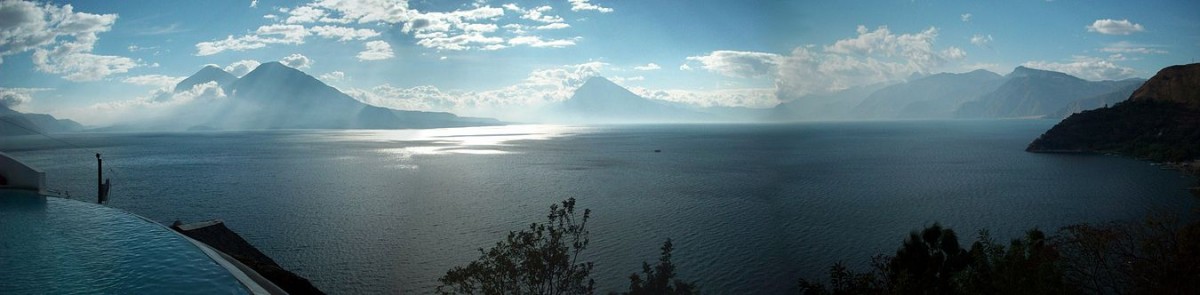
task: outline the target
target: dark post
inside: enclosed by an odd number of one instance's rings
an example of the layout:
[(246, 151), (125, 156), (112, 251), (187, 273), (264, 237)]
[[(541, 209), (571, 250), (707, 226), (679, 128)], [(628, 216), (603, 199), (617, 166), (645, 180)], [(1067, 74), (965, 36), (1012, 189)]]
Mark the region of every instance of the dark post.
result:
[(101, 156), (98, 152), (96, 155), (97, 161), (97, 183), (98, 187), (97, 194), (97, 204), (103, 204), (106, 202), (105, 189), (103, 181), (102, 171), (102, 161)]

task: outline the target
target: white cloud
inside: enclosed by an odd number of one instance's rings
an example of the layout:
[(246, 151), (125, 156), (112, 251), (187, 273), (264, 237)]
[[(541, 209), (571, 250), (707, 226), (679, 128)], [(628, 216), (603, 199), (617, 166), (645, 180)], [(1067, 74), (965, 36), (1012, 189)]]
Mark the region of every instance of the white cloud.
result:
[(6, 108), (20, 110), (22, 105), (31, 101), (34, 93), (44, 91), (53, 90), (48, 88), (10, 88), (0, 87), (0, 107), (4, 107)]
[(195, 45), (197, 49), (196, 56), (204, 56), (216, 54), (225, 51), (242, 51), (252, 49), (264, 48), (268, 43), (260, 41), (257, 36), (248, 35), (237, 38), (230, 35), (224, 40), (200, 42)]
[(651, 71), (660, 69), (662, 68), (658, 65), (654, 63), (648, 63), (648, 64), (640, 66), (635, 66), (634, 68), (635, 70), (646, 71)]
[(488, 91), (445, 91), (432, 86), (420, 86), (409, 88), (400, 88), (385, 84), (367, 90), (359, 89), (349, 89), (344, 92), (359, 100), (372, 105), (401, 109), (445, 111), (451, 111), (460, 114), (499, 117), (509, 119), (519, 118), (532, 119), (522, 116), (547, 103), (565, 100), (590, 77), (599, 76), (602, 69), (609, 65), (601, 62), (586, 63), (534, 70), (522, 81), (514, 85)]
[[(285, 35), (283, 31), (269, 31), (264, 28), (283, 29), (284, 24), (265, 26), (254, 33), (240, 36), (228, 36), (224, 39), (197, 43), (197, 55), (210, 55), (226, 51), (237, 51), (263, 48), (272, 44), (303, 44), (305, 36), (314, 35), (327, 38), (336, 38), (341, 41), (364, 40), (379, 36), (379, 32), (369, 28), (359, 28), (349, 24), (388, 26), (400, 27), (400, 32), (412, 35), (417, 45), (438, 50), (497, 50), (520, 45), (547, 48), (559, 48), (573, 45), (581, 38), (557, 39), (548, 39), (538, 36), (524, 36), (530, 30), (560, 30), (572, 27), (562, 17), (550, 14), (554, 7), (547, 5), (526, 9), (512, 3), (504, 4), (499, 7), (493, 7), (482, 2), (476, 2), (468, 8), (442, 12), (436, 11), (422, 11), (409, 7), (408, 1), (354, 0), (317, 0), (310, 3), (294, 7), (276, 8), (277, 12), (287, 14), (286, 24), (296, 26), (309, 23), (322, 24), (336, 23), (350, 26), (316, 25), (305, 33), (290, 33)], [(502, 27), (516, 36), (512, 41), (506, 36), (491, 35), (501, 29), (497, 21), (504, 17), (506, 9), (518, 18), (542, 23), (538, 25), (506, 24)], [(573, 10), (594, 10), (608, 13), (612, 10), (583, 1), (574, 1)], [(269, 32), (275, 35), (265, 35)]]
[(700, 107), (736, 107), (767, 108), (772, 107), (780, 103), (775, 94), (775, 90), (769, 88), (727, 89), (705, 90), (701, 91), (672, 89), (660, 90), (649, 89), (638, 87), (630, 87), (629, 89), (636, 94), (647, 98), (682, 103)]
[(391, 45), (384, 41), (371, 41), (364, 44), (367, 49), (359, 53), (355, 56), (361, 61), (389, 59), (394, 57)]
[(153, 74), (151, 75), (142, 75), (129, 77), (122, 79), (122, 82), (130, 84), (148, 86), (155, 86), (159, 88), (173, 88), (173, 86), (184, 79), (186, 77), (178, 77)]
[(980, 63), (963, 64), (962, 68), (969, 71), (972, 71), (981, 69), (990, 71), (996, 73), (998, 73), (1005, 69), (997, 63), (985, 63), (980, 62)]
[(569, 24), (565, 23), (550, 23), (552, 24), (548, 24), (540, 26), (535, 27), (535, 29), (540, 30), (553, 30), (569, 28), (570, 26)]
[(729, 77), (752, 78), (772, 78), (776, 86), (776, 94), (780, 100), (790, 100), (813, 94), (826, 93), (853, 87), (901, 80), (915, 73), (928, 73), (940, 68), (951, 62), (962, 60), (968, 55), (964, 50), (952, 46), (938, 50), (934, 45), (938, 32), (935, 27), (911, 34), (894, 34), (886, 27), (880, 27), (872, 31), (863, 26), (858, 26), (857, 37), (839, 40), (831, 45), (821, 47), (813, 46), (795, 47), (789, 55), (761, 52), (731, 51), (725, 50), (715, 51), (706, 55), (687, 57), (688, 62), (679, 68), (684, 71), (693, 67), (688, 64), (697, 64), (703, 69)]
[(1056, 62), (1034, 61), (1027, 62), (1021, 65), (1032, 68), (1061, 72), (1075, 76), (1083, 79), (1092, 80), (1116, 80), (1125, 79), (1133, 77), (1137, 73), (1134, 69), (1115, 64), (1110, 61), (1098, 58), (1085, 57), (1075, 56), (1071, 62), (1060, 63)]
[(689, 61), (699, 62), (701, 67), (707, 70), (727, 76), (744, 78), (761, 77), (773, 74), (777, 71), (777, 68), (782, 61), (782, 56), (773, 53), (721, 50), (723, 51), (713, 51), (709, 55), (701, 56), (692, 56), (685, 58)]
[(292, 54), (281, 59), (280, 62), (285, 65), (293, 68), (300, 69), (307, 68), (311, 66), (312, 62), (309, 58), (303, 55), (296, 53), (298, 54)]
[(692, 69), (688, 64), (684, 63), (679, 66), (679, 70), (682, 71), (691, 71)]
[(248, 73), (259, 66), (261, 62), (254, 60), (239, 60), (241, 61), (234, 62), (224, 68), (225, 71), (230, 73), (236, 76), (240, 77)]
[(256, 8), (258, 3), (258, 0), (252, 0), (250, 6), (250, 8)]
[(256, 31), (257, 36), (265, 36), (269, 39), (273, 38), (278, 40), (279, 43), (288, 44), (303, 44), (304, 38), (310, 35), (310, 33), (303, 25), (289, 25), (274, 24), (270, 25), (260, 26)]
[(969, 22), (972, 16), (972, 14), (970, 13), (965, 13), (960, 15), (960, 18), (962, 22)]
[(331, 72), (323, 74), (319, 76), (320, 79), (326, 82), (330, 82), (341, 81), (345, 79), (346, 77), (345, 73), (340, 71), (333, 71), (335, 72)]
[(297, 25), (270, 24), (259, 27), (253, 35), (244, 35), (236, 38), (231, 35), (224, 40), (201, 42), (196, 44), (197, 51), (196, 56), (202, 56), (212, 55), (226, 51), (241, 51), (262, 48), (270, 44), (303, 44), (305, 38), (311, 34), (303, 25)]
[(993, 41), (993, 37), (989, 34), (990, 35), (974, 34), (970, 39), (970, 43), (977, 46), (987, 48), (989, 43)]
[(468, 100), (464, 99), (459, 95), (446, 93), (434, 86), (418, 86), (410, 88), (395, 87), (389, 84), (383, 84), (367, 90), (359, 89), (350, 89), (345, 92), (349, 95), (365, 103), (373, 105), (396, 109), (407, 110), (440, 111), (457, 109), (460, 105), (467, 104)]
[(1167, 54), (1167, 51), (1156, 48), (1159, 46), (1137, 44), (1125, 41), (1119, 41), (1121, 42), (1112, 43), (1100, 49), (1101, 52), (1112, 53), (1125, 53), (1148, 54)]
[(1144, 31), (1144, 27), (1139, 24), (1133, 23), (1126, 19), (1119, 20), (1109, 19), (1098, 19), (1090, 25), (1086, 27), (1089, 32), (1097, 32), (1102, 34), (1115, 35), (1128, 35), (1137, 32)]
[(561, 48), (575, 45), (576, 40), (580, 39), (580, 37), (576, 37), (572, 39), (553, 39), (545, 40), (537, 36), (519, 36), (508, 40), (508, 44), (513, 46), (526, 45), (531, 47), (540, 48), (548, 47), (553, 48)]
[(91, 45), (76, 47), (82, 44), (67, 43), (52, 50), (36, 49), (33, 55), (34, 64), (39, 71), (57, 74), (64, 74), (63, 78), (74, 81), (96, 81), (113, 74), (125, 73), (130, 69), (140, 65), (133, 60), (125, 57), (100, 55), (92, 54), (85, 51), (91, 51)]
[(209, 113), (197, 112), (196, 109), (212, 109), (207, 107), (226, 98), (226, 94), (214, 80), (206, 83), (196, 84), (193, 88), (175, 92), (167, 88), (157, 89), (144, 96), (132, 99), (99, 103), (86, 107), (65, 110), (61, 112), (67, 117), (78, 120), (86, 124), (103, 125), (118, 122), (136, 122), (148, 120), (156, 120), (163, 125), (179, 125), (169, 127), (178, 128), (186, 128), (197, 123)]
[(308, 6), (301, 6), (288, 11), (289, 17), (284, 21), (290, 24), (309, 23), (316, 22), (327, 14), (324, 10)]
[(381, 22), (390, 23), (399, 23), (411, 20), (412, 16), (415, 11), (409, 9), (407, 1), (387, 1), (365, 0), (318, 0), (311, 4), (313, 7), (327, 9), (341, 14), (341, 18), (350, 22), (367, 23)]
[(572, 6), (571, 11), (581, 11), (592, 10), (597, 11), (603, 13), (608, 13), (613, 11), (613, 9), (599, 6), (588, 2), (590, 0), (569, 0)]
[(546, 23), (559, 23), (565, 21), (562, 17), (551, 15), (544, 14), (553, 8), (549, 6), (540, 6), (523, 11), (522, 19), (532, 20), (534, 21)]
[(425, 34), (418, 34), (421, 39), (416, 43), (424, 47), (445, 50), (465, 50), (478, 47), (486, 49), (487, 45), (494, 45), (504, 42), (503, 38), (497, 37), (488, 37), (481, 33), (472, 33), (453, 36), (449, 36), (444, 33), (438, 32)]
[(117, 14), (93, 14), (74, 11), (73, 5), (56, 6), (52, 4), (39, 5), (35, 3), (20, 1), (1, 1), (0, 6), (0, 15), (4, 16), (0, 24), (0, 63), (4, 56), (17, 54), (32, 50), (35, 69), (42, 72), (56, 74), (63, 74), (63, 78), (74, 81), (87, 81), (98, 80), (113, 74), (125, 73), (130, 69), (141, 65), (132, 59), (125, 57), (93, 54), (93, 49), (100, 33), (109, 31), (117, 19)]
[(373, 29), (359, 29), (341, 26), (315, 26), (311, 28), (312, 33), (323, 38), (335, 38), (339, 41), (362, 40), (378, 36), (381, 34)]

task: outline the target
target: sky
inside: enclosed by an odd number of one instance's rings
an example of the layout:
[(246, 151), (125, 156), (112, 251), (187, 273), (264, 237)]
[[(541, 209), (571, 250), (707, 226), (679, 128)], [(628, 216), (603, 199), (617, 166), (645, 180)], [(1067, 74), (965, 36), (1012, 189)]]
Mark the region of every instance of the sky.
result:
[(401, 109), (447, 111), (468, 115), (510, 118), (530, 108), (565, 99), (590, 76), (604, 76), (646, 97), (703, 106), (771, 107), (779, 103), (870, 84), (899, 82), (919, 74), (986, 69), (1003, 75), (1020, 66), (1064, 72), (1090, 81), (1149, 77), (1165, 66), (1193, 63), (1200, 57), (1200, 1), (1088, 1), (1076, 0), (952, 1), (630, 1), (596, 0), (531, 1), (489, 0), (459, 1), (345, 0), (289, 1), (254, 0), (250, 1), (0, 1), (0, 103), (20, 111), (46, 113), (92, 125), (110, 124), (136, 114), (161, 111), (177, 104), (154, 98), (206, 65), (215, 65), (240, 76), (261, 62), (278, 61), (303, 71), (368, 104)]

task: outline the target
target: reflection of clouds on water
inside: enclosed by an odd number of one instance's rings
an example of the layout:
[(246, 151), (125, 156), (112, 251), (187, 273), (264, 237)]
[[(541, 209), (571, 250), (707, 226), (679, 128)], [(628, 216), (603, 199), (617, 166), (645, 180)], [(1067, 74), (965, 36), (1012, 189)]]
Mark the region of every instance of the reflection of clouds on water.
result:
[(575, 133), (584, 127), (577, 127), (546, 125), (511, 125), (499, 126), (432, 129), (412, 130), (378, 130), (345, 132), (334, 136), (339, 140), (360, 142), (389, 143), (389, 147), (376, 150), (389, 156), (388, 160), (402, 163), (398, 167), (402, 169), (417, 169), (418, 165), (412, 164), (412, 158), (417, 155), (447, 155), (454, 154), (477, 155), (495, 155), (516, 153), (503, 148), (513, 146), (513, 142), (528, 140), (547, 140)]

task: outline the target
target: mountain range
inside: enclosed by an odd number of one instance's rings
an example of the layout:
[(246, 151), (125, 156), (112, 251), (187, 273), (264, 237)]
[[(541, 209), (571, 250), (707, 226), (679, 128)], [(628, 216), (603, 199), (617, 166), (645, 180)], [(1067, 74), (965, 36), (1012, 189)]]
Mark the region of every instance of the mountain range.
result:
[(1130, 85), (1139, 85), (1145, 81), (1138, 79), (1131, 79), (1116, 81), (1088, 81), (1064, 73), (1033, 69), (1021, 66), (1005, 77), (1005, 81), (993, 91), (983, 95), (976, 100), (963, 104), (955, 114), (962, 118), (1001, 118), (1042, 117), (1064, 108), (1074, 101), (1117, 91)]
[(1026, 150), (1033, 152), (1106, 152), (1165, 162), (1184, 162), (1200, 159), (1200, 63), (1166, 67), (1134, 91), (1127, 100), (1114, 105), (1073, 114), (1053, 127), (1031, 143)]
[(13, 110), (0, 104), (0, 136), (19, 135), (30, 135), (40, 133), (53, 133), (78, 131), (84, 129), (82, 125), (74, 121), (67, 119), (58, 119), (50, 115), (44, 114), (24, 113)]
[(765, 118), (775, 121), (815, 120), (931, 119), (960, 118), (964, 119), (985, 118), (1061, 118), (1076, 112), (1092, 109), (1121, 101), (1146, 80), (1130, 79), (1115, 81), (1088, 81), (1064, 73), (1034, 69), (1018, 66), (1009, 74), (1004, 76), (985, 70), (977, 70), (965, 73), (942, 73), (924, 76), (911, 77), (906, 81), (889, 85), (874, 85), (852, 88), (836, 93), (802, 97), (781, 104), (770, 111)]
[(712, 119), (712, 115), (690, 110), (684, 105), (666, 101), (649, 99), (639, 96), (625, 88), (603, 77), (595, 76), (587, 79), (573, 94), (570, 98), (560, 103), (553, 105), (546, 109), (544, 117), (551, 121), (569, 123), (634, 123), (657, 122), (685, 122)]
[[(902, 83), (859, 86), (832, 93), (800, 97), (768, 109), (725, 107), (702, 107), (642, 97), (603, 77), (590, 77), (567, 100), (542, 108), (542, 121), (564, 123), (648, 123), (652, 122), (773, 121), (890, 119), (983, 118), (1062, 118), (1074, 113), (1116, 104), (1125, 99), (1145, 81), (1140, 79), (1113, 81), (1087, 81), (1063, 73), (1019, 67), (1005, 77), (985, 70), (962, 73), (945, 73), (913, 77)], [(450, 113), (397, 110), (365, 104), (305, 73), (277, 62), (264, 63), (240, 78), (214, 66), (207, 66), (176, 84), (171, 92), (159, 94), (155, 101), (170, 101), (182, 96), (188, 98), (178, 108), (157, 118), (105, 128), (100, 130), (214, 130), (267, 129), (384, 129), (458, 127), (502, 124), (495, 119), (460, 117)], [(8, 120), (2, 124), (19, 124), (48, 132), (77, 131), (84, 128), (71, 120), (58, 120), (48, 115), (22, 114), (4, 108), (0, 114)], [(0, 131), (6, 134), (29, 133), (9, 127)]]
[(858, 118), (865, 119), (913, 118), (952, 118), (959, 107), (967, 102), (978, 98), (993, 91), (1005, 81), (1004, 77), (986, 70), (976, 70), (968, 73), (940, 73), (916, 79), (909, 82), (888, 86), (872, 93), (853, 109), (852, 114)]
[(502, 123), (494, 119), (462, 117), (449, 113), (397, 110), (365, 104), (305, 73), (277, 62), (268, 62), (260, 65), (250, 72), (239, 78), (214, 66), (207, 66), (175, 85), (173, 93), (159, 95), (167, 100), (170, 96), (190, 93), (193, 97), (191, 101), (175, 110), (173, 114), (160, 119), (123, 126), (117, 129), (177, 129), (200, 130), (287, 129), (376, 129), (433, 128), (496, 125)]

